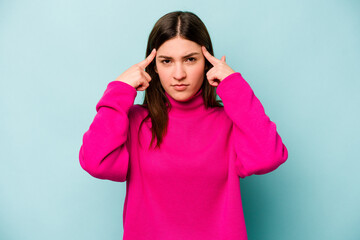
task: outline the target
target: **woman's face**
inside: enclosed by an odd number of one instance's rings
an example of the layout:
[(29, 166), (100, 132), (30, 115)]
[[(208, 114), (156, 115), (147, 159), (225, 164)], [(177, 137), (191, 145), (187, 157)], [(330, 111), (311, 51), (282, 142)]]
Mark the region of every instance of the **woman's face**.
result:
[[(203, 82), (204, 76), (205, 60), (201, 50), (201, 46), (194, 42), (180, 37), (176, 37), (165, 42), (157, 49), (155, 70), (158, 74), (162, 85), (165, 91), (173, 98), (178, 101), (185, 101), (198, 92)], [(181, 87), (176, 87), (176, 85), (181, 84), (186, 85)]]

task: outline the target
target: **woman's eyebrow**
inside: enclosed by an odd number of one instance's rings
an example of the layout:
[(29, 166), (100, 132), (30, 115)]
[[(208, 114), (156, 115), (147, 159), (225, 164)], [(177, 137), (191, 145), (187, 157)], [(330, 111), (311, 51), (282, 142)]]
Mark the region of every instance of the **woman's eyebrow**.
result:
[[(198, 52), (193, 52), (189, 54), (188, 54), (182, 57), (185, 58), (190, 57), (191, 56), (201, 54)], [(173, 58), (168, 56), (162, 55), (160, 55), (156, 57), (161, 58), (171, 59)]]

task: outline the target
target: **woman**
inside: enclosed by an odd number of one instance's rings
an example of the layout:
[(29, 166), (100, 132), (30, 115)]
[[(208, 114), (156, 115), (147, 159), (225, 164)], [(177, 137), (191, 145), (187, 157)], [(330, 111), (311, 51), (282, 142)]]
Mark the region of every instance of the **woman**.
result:
[[(207, 30), (202, 21), (193, 13), (177, 11), (166, 14), (157, 21), (149, 36), (146, 54), (146, 59), (131, 67), (110, 83), (96, 107), (97, 113), (88, 131), (84, 135), (79, 155), (81, 167), (96, 178), (122, 182), (126, 181), (126, 194), (123, 212), (124, 239), (247, 239), (246, 229), (241, 200), (239, 177), (243, 178), (255, 174), (264, 174), (274, 170), (288, 159), (288, 152), (276, 130), (276, 126), (265, 113), (262, 105), (240, 73), (228, 66), (224, 57), (218, 59), (213, 56), (212, 44)], [(133, 105), (138, 91), (146, 91), (143, 105)], [(223, 107), (216, 99), (216, 93), (222, 99)]]

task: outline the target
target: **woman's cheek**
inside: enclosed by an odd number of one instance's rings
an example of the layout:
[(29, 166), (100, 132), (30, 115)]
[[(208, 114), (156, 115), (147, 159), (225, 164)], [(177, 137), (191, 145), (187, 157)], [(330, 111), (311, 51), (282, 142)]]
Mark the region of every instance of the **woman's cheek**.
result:
[(193, 74), (195, 74), (197, 76), (202, 77), (204, 75), (205, 65), (206, 64), (202, 63), (198, 62), (200, 63), (195, 65), (197, 66), (193, 69)]
[(168, 69), (160, 68), (158, 68), (158, 74), (161, 81), (162, 82), (165, 84), (166, 84), (169, 82), (170, 76), (169, 78), (169, 73)]

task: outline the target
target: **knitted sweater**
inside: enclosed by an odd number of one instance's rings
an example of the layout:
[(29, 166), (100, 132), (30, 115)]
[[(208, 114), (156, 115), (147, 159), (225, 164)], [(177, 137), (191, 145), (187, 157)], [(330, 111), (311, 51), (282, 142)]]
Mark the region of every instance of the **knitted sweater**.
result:
[(148, 149), (151, 139), (151, 119), (147, 120), (142, 126), (138, 141), (138, 133), (140, 122), (147, 114), (147, 110), (139, 105), (133, 105), (137, 93), (136, 89), (127, 83), (116, 81), (109, 82), (106, 90), (96, 106), (97, 113), (91, 125), (84, 135), (79, 157), (81, 167), (91, 175), (96, 178), (122, 182), (126, 181), (126, 194), (123, 211), (124, 240), (163, 239), (180, 240), (212, 240), (243, 240), (247, 239), (246, 227), (243, 213), (239, 179), (255, 174), (264, 174), (274, 170), (287, 160), (288, 152), (277, 131), (276, 126), (265, 113), (263, 106), (241, 74), (236, 72), (223, 79), (216, 88), (216, 92), (223, 102), (224, 107), (205, 108), (201, 89), (187, 102), (179, 102), (166, 93), (172, 107), (169, 113), (168, 129), (160, 149)]

